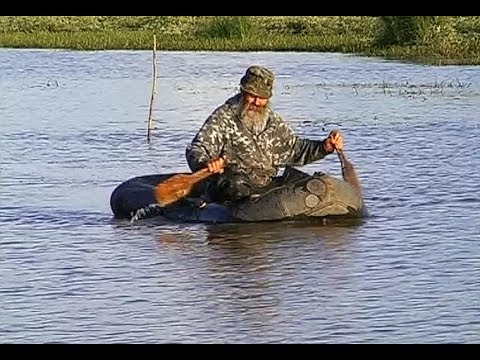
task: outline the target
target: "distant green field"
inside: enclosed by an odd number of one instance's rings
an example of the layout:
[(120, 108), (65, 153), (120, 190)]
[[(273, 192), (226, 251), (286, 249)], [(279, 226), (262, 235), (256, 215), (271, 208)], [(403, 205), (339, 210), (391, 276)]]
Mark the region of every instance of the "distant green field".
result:
[(155, 34), (158, 50), (241, 51), (296, 51), (353, 53), (437, 64), (480, 64), (480, 17), (377, 17), (355, 16), (238, 16), (234, 17), (204, 16), (1, 16), (0, 21), (0, 48), (56, 48), (82, 50), (121, 49), (152, 49)]

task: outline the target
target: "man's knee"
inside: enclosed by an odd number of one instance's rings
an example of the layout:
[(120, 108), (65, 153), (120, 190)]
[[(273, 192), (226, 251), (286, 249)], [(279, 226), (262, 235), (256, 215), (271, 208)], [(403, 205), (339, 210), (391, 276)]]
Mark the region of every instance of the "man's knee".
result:
[(253, 186), (247, 180), (242, 177), (233, 177), (229, 178), (225, 178), (220, 180), (218, 184), (219, 192), (222, 193), (227, 200), (235, 200), (243, 198), (248, 197), (254, 192)]

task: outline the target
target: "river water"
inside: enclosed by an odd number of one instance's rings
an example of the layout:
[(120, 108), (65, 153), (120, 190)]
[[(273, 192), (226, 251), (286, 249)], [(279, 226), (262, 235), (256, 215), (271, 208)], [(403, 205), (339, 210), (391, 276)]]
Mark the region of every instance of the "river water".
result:
[[(475, 66), (430, 66), (332, 53), (265, 53), (157, 52), (157, 92), (153, 114), (157, 124), (149, 144), (145, 137), (152, 84), (152, 51), (82, 51), (1, 49), (0, 62), (0, 343), (463, 343), (480, 342), (480, 150), (480, 68)], [(328, 226), (296, 223), (225, 225), (183, 224), (154, 221), (113, 221), (109, 203), (110, 193), (124, 180), (138, 175), (188, 170), (184, 156), (185, 148), (211, 111), (236, 92), (245, 69), (253, 63), (270, 67), (277, 75), (273, 105), (300, 135), (322, 140), (334, 127), (344, 131), (346, 154), (358, 170), (371, 216), (360, 224)], [(337, 156), (331, 156), (302, 168), (305, 172), (322, 171), (341, 177)]]

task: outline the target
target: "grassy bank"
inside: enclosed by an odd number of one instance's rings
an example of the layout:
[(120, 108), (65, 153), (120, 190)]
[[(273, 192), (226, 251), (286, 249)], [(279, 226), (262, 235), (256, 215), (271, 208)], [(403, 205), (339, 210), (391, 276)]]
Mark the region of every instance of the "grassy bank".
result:
[(304, 51), (353, 53), (437, 64), (480, 64), (480, 17), (415, 17), (406, 17), (318, 16), (302, 17), (298, 16), (244, 17), (168, 16), (2, 16), (0, 20), (0, 46), (14, 48), (53, 48), (87, 50), (114, 49), (152, 49), (152, 36), (157, 35), (157, 50), (252, 51)]

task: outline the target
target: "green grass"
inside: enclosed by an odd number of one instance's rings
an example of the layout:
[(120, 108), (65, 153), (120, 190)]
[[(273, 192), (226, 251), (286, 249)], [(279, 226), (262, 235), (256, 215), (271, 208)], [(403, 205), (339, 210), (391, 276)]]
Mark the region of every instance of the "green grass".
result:
[(86, 50), (121, 49), (145, 50), (153, 47), (153, 35), (157, 36), (157, 50), (231, 51), (299, 51), (356, 53), (361, 55), (376, 56), (435, 64), (480, 64), (480, 17), (377, 17), (355, 16), (273, 16), (269, 17), (253, 16), (217, 17), (197, 16), (0, 16), (0, 47), (11, 48), (48, 48)]

